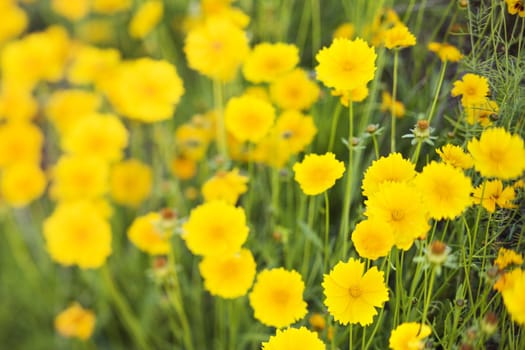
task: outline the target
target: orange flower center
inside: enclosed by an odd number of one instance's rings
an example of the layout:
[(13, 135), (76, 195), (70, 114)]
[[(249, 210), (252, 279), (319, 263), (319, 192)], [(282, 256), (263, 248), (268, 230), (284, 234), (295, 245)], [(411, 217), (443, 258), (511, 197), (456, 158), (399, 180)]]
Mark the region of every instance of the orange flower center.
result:
[(350, 290), (348, 290), (351, 297), (356, 298), (360, 297), (362, 295), (362, 291), (360, 287), (356, 286), (353, 286), (348, 289)]
[(391, 212), (391, 216), (392, 220), (397, 221), (401, 221), (404, 217), (405, 216), (403, 211), (399, 210), (396, 209)]

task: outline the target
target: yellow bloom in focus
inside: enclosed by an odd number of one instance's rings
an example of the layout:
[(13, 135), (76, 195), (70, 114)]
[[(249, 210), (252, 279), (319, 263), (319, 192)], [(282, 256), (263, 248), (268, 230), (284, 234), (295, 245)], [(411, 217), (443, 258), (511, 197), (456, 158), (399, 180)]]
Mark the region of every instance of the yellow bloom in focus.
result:
[(206, 256), (213, 255), (231, 255), (239, 251), (246, 240), (248, 235), (249, 229), (246, 223), (246, 218), (244, 210), (222, 201), (211, 201), (203, 204), (193, 209), (187, 221), (183, 226), (183, 232), (182, 237), (185, 241), (188, 248), (193, 254)]
[(416, 176), (415, 183), (416, 187), (422, 195), (423, 201), (431, 217), (438, 220), (445, 219), (453, 219), (463, 213), (472, 203), (470, 196), (473, 189), (470, 178), (464, 175), (463, 171), (445, 163), (438, 163), (434, 161), (424, 167), (421, 173)]
[(219, 171), (211, 178), (206, 181), (202, 187), (202, 193), (205, 201), (222, 200), (229, 204), (234, 205), (237, 201), (240, 195), (241, 195), (247, 191), (247, 187), (248, 177), (241, 175), (238, 169), (234, 169), (228, 172), (224, 171)]
[(111, 48), (105, 49), (101, 49), (93, 46), (83, 45), (76, 49), (74, 53), (72, 62), (67, 72), (68, 79), (71, 83), (79, 85), (94, 84), (97, 89), (105, 90), (111, 83), (113, 79), (113, 75), (120, 62), (120, 51)]
[(97, 112), (101, 105), (101, 97), (95, 93), (82, 90), (70, 89), (66, 90), (57, 90), (52, 93), (45, 108), (45, 112), (47, 116), (61, 135), (65, 135), (72, 129), (74, 125), (87, 116)]
[(68, 338), (78, 338), (84, 341), (91, 337), (94, 330), (96, 317), (91, 310), (83, 308), (79, 303), (75, 302), (66, 309), (61, 312), (55, 317), (54, 324), (56, 331), (62, 336)]
[(160, 214), (156, 212), (150, 212), (150, 213), (137, 217), (128, 229), (127, 234), (129, 239), (136, 247), (150, 255), (163, 255), (168, 254), (171, 248), (170, 238), (171, 236), (170, 232), (165, 232), (162, 228), (160, 222), (162, 218)]
[(326, 298), (324, 302), (333, 318), (343, 325), (358, 323), (363, 326), (369, 325), (373, 322), (373, 318), (377, 313), (376, 308), (382, 307), (385, 302), (389, 300), (388, 289), (384, 280), (384, 273), (380, 271), (374, 266), (365, 272), (365, 266), (363, 262), (352, 258), (347, 262), (339, 262), (329, 273), (324, 275), (322, 286)]
[(58, 200), (93, 199), (105, 194), (108, 189), (108, 177), (109, 171), (107, 163), (101, 159), (93, 157), (67, 156), (62, 156), (52, 170), (52, 175), (53, 183), (50, 191), (50, 195), (53, 199)]
[(472, 168), (474, 164), (472, 158), (470, 154), (464, 152), (462, 148), (458, 146), (450, 144), (447, 144), (442, 147), (436, 151), (444, 163), (448, 164), (454, 167), (459, 168), (464, 170)]
[(375, 221), (368, 219), (357, 224), (352, 234), (351, 238), (355, 248), (360, 257), (368, 259), (375, 260), (381, 257), (387, 256), (394, 244), (394, 234), (392, 229), (389, 225), (382, 221)]
[(89, 12), (90, 8), (90, 0), (77, 0), (73, 1), (69, 0), (51, 0), (51, 7), (53, 11), (62, 16), (73, 22), (80, 20), (86, 16)]
[(28, 20), (26, 13), (22, 9), (16, 5), (16, 2), (12, 1), (2, 1), (0, 4), (0, 45), (5, 42), (17, 36), (23, 32), (27, 26)]
[(128, 133), (126, 128), (117, 116), (110, 114), (92, 114), (80, 120), (63, 136), (61, 144), (63, 150), (70, 154), (80, 156), (89, 156), (98, 157), (109, 162), (120, 160), (123, 156), (123, 152), (128, 143)]
[(3, 172), (0, 181), (1, 196), (5, 202), (14, 207), (23, 207), (41, 196), (45, 190), (47, 182), (45, 174), (38, 165), (31, 163), (17, 163), (6, 168)]
[(292, 154), (296, 154), (304, 150), (312, 141), (317, 132), (317, 129), (311, 116), (304, 115), (296, 110), (290, 110), (282, 113), (278, 118), (272, 131), (277, 134), (278, 137), (282, 138), (284, 147)]
[(427, 45), (428, 50), (437, 54), (441, 61), (446, 62), (444, 61), (453, 62), (458, 62), (463, 56), (460, 51), (456, 47), (452, 45), (447, 43), (442, 43), (432, 42)]
[(359, 38), (352, 41), (348, 39), (336, 38), (328, 48), (324, 47), (317, 53), (316, 58), (319, 64), (316, 66), (317, 79), (323, 82), (328, 87), (343, 91), (356, 89), (356, 87), (365, 86), (368, 82), (374, 78), (374, 74), (376, 69), (375, 62), (377, 56), (374, 48), (369, 46), (365, 41)]
[(132, 0), (92, 0), (92, 7), (94, 11), (99, 13), (111, 15), (117, 12), (128, 10), (132, 4)]
[(172, 160), (170, 164), (170, 169), (175, 177), (181, 180), (188, 180), (192, 178), (196, 175), (197, 169), (197, 165), (195, 160), (179, 155)]
[(424, 338), (428, 337), (432, 332), (430, 327), (426, 325), (412, 322), (408, 323), (403, 323), (396, 327), (392, 332), (390, 336), (389, 343), (389, 348), (393, 350), (417, 350), (425, 348)]
[(505, 275), (505, 276), (508, 281), (505, 287), (501, 293), (503, 298), (504, 303), (513, 321), (524, 327), (525, 325), (525, 295), (523, 292), (525, 289), (525, 271), (521, 269), (515, 269)]
[(252, 254), (248, 249), (241, 249), (240, 251), (231, 255), (205, 256), (199, 265), (199, 269), (204, 281), (204, 287), (212, 295), (227, 299), (234, 299), (245, 295), (252, 285), (256, 272), (256, 264)]
[(352, 39), (355, 33), (355, 29), (352, 23), (343, 23), (336, 28), (333, 34), (333, 39), (337, 38), (341, 38)]
[(232, 80), (249, 52), (248, 39), (245, 33), (238, 27), (227, 20), (216, 17), (213, 17), (208, 19), (201, 25), (191, 30), (186, 38), (184, 48), (189, 67), (212, 79), (227, 82)]
[(369, 197), (382, 188), (383, 184), (389, 182), (407, 182), (411, 180), (416, 176), (415, 165), (411, 162), (403, 157), (400, 153), (392, 153), (387, 156), (384, 156), (373, 162), (366, 171), (362, 183), (363, 195)]
[(369, 92), (368, 88), (365, 86), (359, 86), (351, 90), (332, 90), (331, 94), (334, 96), (340, 96), (340, 102), (343, 106), (348, 107), (350, 102), (361, 102), (368, 96)]
[(11, 88), (8, 86), (3, 86), (0, 93), (0, 121), (4, 118), (9, 121), (18, 122), (27, 122), (33, 119), (36, 115), (38, 111), (38, 101), (34, 98), (30, 89)]
[(380, 108), (381, 111), (391, 113), (393, 109), (394, 115), (398, 118), (402, 118), (405, 114), (405, 107), (403, 103), (399, 101), (393, 101), (392, 96), (386, 91), (385, 90), (382, 94), (382, 102)]
[(102, 266), (111, 253), (111, 228), (109, 223), (104, 219), (91, 202), (80, 201), (60, 204), (48, 218), (43, 222), (43, 232), (46, 243), (46, 248), (52, 259), (59, 264), (67, 266), (76, 265), (83, 269), (94, 268), (98, 268)]
[(453, 83), (453, 89), (451, 90), (451, 94), (453, 97), (462, 96), (461, 102), (464, 107), (485, 103), (489, 92), (489, 87), (487, 78), (474, 74), (468, 73), (463, 76), (462, 80), (458, 80)]
[(147, 165), (135, 159), (129, 159), (115, 164), (111, 170), (110, 177), (110, 193), (113, 200), (119, 204), (131, 207), (137, 207), (150, 195), (152, 188), (152, 169)]
[(279, 328), (286, 327), (304, 317), (307, 312), (307, 304), (303, 299), (303, 295), (305, 286), (300, 274), (294, 270), (286, 270), (283, 268), (276, 268), (268, 270), (263, 270), (258, 274), (257, 279), (249, 296), (249, 302), (254, 311), (254, 315), (255, 319), (268, 326)]
[(504, 270), (507, 266), (515, 265), (519, 266), (523, 264), (523, 258), (522, 254), (520, 254), (512, 250), (504, 248), (499, 248), (498, 255), (494, 262), (500, 271)]
[(416, 38), (403, 23), (398, 23), (391, 28), (387, 30), (383, 33), (384, 37), (384, 44), (387, 49), (395, 49), (408, 47), (416, 45)]
[(11, 122), (0, 125), (0, 168), (12, 165), (12, 164), (24, 162), (37, 164), (40, 161), (44, 137), (40, 129), (32, 123), (26, 122)]
[(525, 169), (525, 148), (523, 139), (518, 134), (512, 135), (500, 126), (496, 128), (490, 128), (483, 131), (479, 139), (473, 139), (469, 141), (467, 147), (474, 160), (474, 167), (483, 177), (495, 177), (504, 180), (512, 179), (521, 175)]
[(503, 187), (501, 180), (492, 180), (478, 186), (473, 192), (473, 200), (475, 204), (481, 204), (488, 212), (492, 213), (496, 210), (496, 206), (503, 208), (514, 208), (517, 206), (512, 203), (515, 199), (515, 189), (511, 186)]
[(110, 101), (119, 113), (129, 118), (149, 123), (170, 119), (174, 115), (175, 108), (184, 92), (185, 92), (182, 81), (177, 73), (175, 66), (167, 61), (148, 58), (141, 58), (136, 60), (122, 63), (119, 68), (115, 76), (115, 80), (108, 88), (107, 94)]
[(373, 193), (365, 203), (367, 205), (365, 214), (371, 221), (381, 221), (387, 224), (393, 229), (395, 245), (400, 249), (407, 250), (411, 247), (415, 239), (425, 235), (429, 228), (427, 220), (427, 211), (422, 200), (420, 191), (413, 186), (405, 182), (384, 182), (377, 191)]
[(285, 74), (273, 81), (273, 82), (270, 86), (270, 95), (272, 99), (278, 107), (285, 110), (289, 109), (300, 110), (305, 110), (310, 108), (318, 99), (320, 95), (320, 90), (316, 83), (312, 81), (304, 70), (297, 68), (288, 73)]
[(492, 125), (491, 116), (497, 116), (499, 112), (499, 107), (496, 101), (491, 100), (487, 100), (482, 103), (473, 105), (465, 106), (464, 108), (466, 112), (466, 121), (471, 125), (478, 123), (485, 127)]
[(270, 337), (268, 341), (262, 343), (262, 350), (325, 350), (326, 348), (325, 344), (319, 339), (317, 333), (310, 331), (304, 327), (297, 328), (288, 328), (284, 330), (277, 330), (275, 335)]
[(163, 13), (163, 2), (158, 0), (150, 0), (141, 4), (137, 11), (131, 20), (129, 24), (128, 30), (131, 37), (139, 39), (146, 37), (157, 24), (158, 24), (162, 17)]
[(247, 141), (255, 143), (259, 141), (267, 134), (274, 122), (275, 116), (275, 111), (273, 107), (269, 102), (250, 96), (243, 95), (239, 97), (234, 97), (229, 100), (226, 106), (224, 114), (225, 124), (226, 130), (232, 134), (237, 139), (242, 142)]
[(276, 43), (275, 44), (263, 42), (255, 46), (251, 52), (247, 56), (243, 66), (243, 73), (245, 78), (249, 81), (255, 83), (268, 82), (272, 82), (279, 77), (293, 69), (299, 61), (299, 50), (294, 44)]
[(323, 155), (313, 154), (307, 154), (301, 163), (294, 163), (293, 170), (295, 174), (294, 178), (300, 185), (302, 191), (307, 195), (315, 195), (323, 193), (334, 185), (337, 179), (341, 178), (343, 176), (345, 169), (344, 163), (336, 159), (334, 154), (330, 152)]
[(521, 0), (505, 0), (505, 1), (507, 5), (507, 10), (509, 14), (513, 15), (518, 14), (521, 18), (525, 17), (525, 5), (523, 1)]

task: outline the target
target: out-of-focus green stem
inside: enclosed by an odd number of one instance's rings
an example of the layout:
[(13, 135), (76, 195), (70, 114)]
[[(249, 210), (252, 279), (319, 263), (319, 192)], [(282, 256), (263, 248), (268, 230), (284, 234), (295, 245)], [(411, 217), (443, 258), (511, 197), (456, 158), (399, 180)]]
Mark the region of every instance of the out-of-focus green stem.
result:
[(395, 48), (394, 53), (394, 58), (393, 77), (392, 100), (392, 105), (390, 106), (391, 112), (391, 152), (396, 152), (396, 125), (395, 106), (397, 95), (397, 90), (398, 62), (399, 50)]
[(223, 97), (223, 89), (222, 82), (214, 79), (213, 84), (213, 89), (214, 103), (217, 114), (216, 127), (216, 140), (217, 144), (218, 152), (222, 158), (222, 162), (223, 166), (227, 164), (229, 159), (227, 147), (226, 132), (224, 122)]
[(346, 178), (346, 185), (344, 197), (343, 207), (341, 215), (342, 219), (340, 228), (339, 235), (343, 237), (342, 254), (343, 260), (345, 260), (347, 255), (347, 250), (349, 230), (349, 220), (351, 201), (351, 196), (352, 192), (351, 190), (352, 184), (353, 170), (353, 127), (354, 121), (353, 104), (350, 100), (349, 105), (349, 125), (348, 142), (349, 154)]

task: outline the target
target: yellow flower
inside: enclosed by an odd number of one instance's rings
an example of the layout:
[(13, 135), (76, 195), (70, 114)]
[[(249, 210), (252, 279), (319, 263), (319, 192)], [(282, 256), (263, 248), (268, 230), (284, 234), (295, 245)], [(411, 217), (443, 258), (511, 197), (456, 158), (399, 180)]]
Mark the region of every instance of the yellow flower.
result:
[(507, 283), (505, 289), (501, 292), (505, 306), (513, 321), (524, 327), (525, 325), (525, 305), (523, 292), (525, 289), (525, 271), (521, 269), (514, 269), (514, 270), (506, 274)]
[(69, 338), (71, 337), (78, 338), (84, 341), (91, 337), (95, 326), (95, 315), (90, 309), (85, 309), (77, 302), (75, 302), (66, 309), (61, 312), (55, 317), (54, 324), (56, 330), (61, 336)]
[(117, 116), (110, 114), (91, 114), (78, 121), (71, 128), (63, 137), (61, 144), (64, 151), (70, 154), (80, 156), (91, 156), (98, 157), (108, 162), (120, 160), (123, 155), (123, 151), (128, 143), (128, 133), (126, 128)]
[(465, 106), (464, 108), (466, 112), (466, 120), (469, 124), (474, 125), (475, 123), (479, 123), (484, 127), (491, 126), (492, 122), (490, 118), (492, 116), (496, 116), (499, 112), (499, 107), (496, 101), (491, 100), (487, 100), (482, 103), (473, 105)]
[(141, 250), (151, 255), (161, 255), (168, 254), (171, 248), (170, 239), (171, 234), (162, 229), (160, 222), (162, 218), (160, 214), (156, 212), (151, 212), (149, 213), (135, 218), (127, 232), (128, 237), (135, 246)]
[(300, 274), (294, 270), (289, 271), (282, 268), (276, 268), (268, 270), (264, 270), (258, 274), (257, 279), (249, 296), (250, 304), (254, 311), (254, 317), (265, 325), (280, 328), (286, 327), (304, 317), (307, 312), (307, 304), (303, 299), (304, 283)]
[(235, 25), (226, 19), (222, 19), (217, 17), (213, 17), (206, 20), (203, 25), (191, 30), (186, 38), (184, 48), (189, 67), (212, 79), (225, 82), (230, 81), (234, 78), (240, 66), (249, 52), (248, 39), (245, 33)]
[(459, 50), (453, 45), (446, 43), (442, 43), (432, 42), (427, 45), (428, 50), (437, 54), (441, 61), (458, 62), (463, 56)]
[(294, 163), (293, 170), (295, 174), (295, 179), (299, 184), (303, 192), (307, 195), (315, 195), (323, 193), (334, 185), (337, 179), (341, 178), (343, 176), (345, 169), (344, 163), (336, 159), (334, 154), (328, 151), (325, 155), (311, 154), (307, 154), (301, 163)]
[(416, 43), (416, 38), (403, 23), (398, 23), (391, 28), (385, 31), (383, 35), (384, 35), (384, 41), (386, 49), (395, 49), (402, 48), (410, 46), (414, 46)]
[(319, 313), (314, 313), (308, 318), (308, 322), (313, 329), (317, 331), (321, 331), (325, 329), (326, 327), (326, 321), (325, 316)]
[(512, 15), (518, 14), (521, 18), (525, 17), (525, 5), (523, 1), (521, 0), (505, 0), (507, 7), (508, 13)]
[(365, 214), (371, 221), (381, 221), (387, 224), (393, 229), (395, 245), (400, 249), (407, 250), (411, 247), (415, 239), (425, 235), (429, 228), (427, 220), (427, 211), (423, 203), (420, 192), (414, 186), (404, 182), (385, 182), (381, 185), (380, 189), (373, 193), (365, 203), (367, 205)]
[(359, 86), (355, 88), (350, 90), (332, 90), (331, 94), (334, 96), (340, 96), (340, 102), (343, 106), (348, 107), (350, 102), (361, 102), (368, 96), (369, 92), (368, 88), (365, 86)]
[(78, 265), (81, 269), (96, 268), (101, 267), (111, 253), (111, 229), (110, 225), (101, 215), (92, 203), (83, 201), (78, 202), (71, 202), (60, 204), (51, 215), (43, 222), (43, 232), (46, 243), (46, 248), (52, 259), (58, 263), (65, 266)]
[(10, 122), (0, 126), (0, 168), (8, 166), (17, 163), (24, 162), (37, 164), (40, 161), (44, 137), (40, 129), (32, 123), (26, 122)]
[[(276, 169), (280, 169), (284, 167), (292, 154), (287, 141), (274, 127), (267, 136), (260, 141), (252, 152), (246, 152), (243, 156), (249, 160), (267, 165)], [(242, 157), (242, 154), (237, 154), (238, 159)]]
[(34, 118), (38, 111), (38, 102), (32, 95), (31, 91), (29, 89), (19, 88), (14, 88), (4, 85), (1, 90), (0, 95), (0, 121), (4, 118), (13, 122), (27, 122)]
[(120, 51), (111, 48), (103, 49), (87, 45), (82, 45), (75, 50), (72, 62), (67, 72), (68, 79), (71, 83), (79, 85), (94, 84), (97, 89), (105, 90), (112, 81), (114, 73), (120, 62)]
[(108, 14), (113, 14), (121, 11), (128, 10), (132, 4), (132, 0), (92, 0), (92, 6), (94, 11), (99, 13)]
[(152, 187), (152, 169), (147, 165), (135, 159), (129, 159), (115, 164), (111, 170), (110, 177), (110, 192), (111, 196), (116, 203), (131, 207), (137, 207), (150, 195)]
[(469, 141), (467, 147), (474, 160), (474, 167), (483, 177), (496, 177), (503, 180), (512, 179), (521, 175), (525, 169), (525, 149), (523, 140), (518, 134), (513, 135), (508, 132), (502, 127), (490, 128), (483, 131), (479, 139), (473, 139)]
[(90, 0), (78, 0), (74, 1), (66, 0), (51, 0), (51, 7), (53, 11), (71, 21), (78, 21), (85, 17), (89, 13), (90, 7)]
[(245, 141), (256, 143), (262, 139), (267, 134), (274, 122), (275, 116), (275, 111), (273, 107), (270, 103), (251, 96), (232, 97), (228, 102), (225, 109), (225, 124), (226, 130), (232, 134), (237, 139), (242, 142)]
[(175, 134), (176, 149), (187, 158), (197, 161), (202, 159), (205, 155), (210, 141), (208, 130), (197, 126), (192, 123), (186, 123), (181, 125), (176, 129)]
[(357, 224), (352, 234), (352, 241), (356, 250), (360, 257), (368, 259), (375, 260), (381, 257), (387, 256), (394, 244), (394, 234), (392, 229), (389, 225), (382, 221), (376, 221), (367, 219)]
[(193, 209), (187, 221), (183, 226), (183, 232), (182, 237), (185, 241), (188, 248), (193, 254), (206, 256), (211, 255), (230, 255), (238, 252), (246, 240), (248, 235), (249, 230), (246, 224), (246, 218), (244, 210), (222, 201), (211, 201), (203, 204)]
[(404, 159), (400, 153), (392, 153), (385, 157), (382, 157), (372, 163), (365, 172), (362, 184), (363, 195), (369, 197), (379, 190), (383, 185), (384, 183), (391, 182), (406, 182), (411, 180), (416, 176), (415, 165), (407, 159)]
[(181, 180), (188, 180), (192, 178), (196, 175), (197, 170), (197, 166), (196, 161), (192, 159), (185, 156), (181, 156), (179, 155), (172, 160), (170, 166), (171, 171), (175, 177)]
[(453, 83), (453, 88), (451, 91), (451, 95), (454, 97), (461, 95), (462, 97), (461, 102), (464, 107), (485, 103), (489, 92), (489, 87), (487, 78), (474, 74), (468, 73), (463, 76), (462, 80), (458, 80)]
[(445, 219), (453, 219), (464, 212), (472, 203), (470, 196), (472, 190), (472, 186), (470, 178), (464, 175), (463, 171), (445, 163), (438, 163), (434, 161), (424, 167), (421, 173), (416, 176), (415, 183), (416, 187), (422, 195), (423, 201), (431, 217), (438, 220)]
[(163, 2), (158, 0), (150, 0), (141, 4), (134, 16), (132, 18), (129, 24), (128, 30), (131, 37), (141, 39), (147, 36), (151, 31), (157, 24), (161, 20), (163, 13)]
[(272, 99), (279, 108), (286, 110), (286, 109), (305, 110), (310, 108), (318, 99), (320, 94), (320, 90), (316, 83), (309, 79), (308, 74), (303, 70), (298, 68), (277, 78), (270, 86), (270, 95)]
[(61, 135), (65, 134), (80, 120), (96, 112), (101, 107), (101, 100), (100, 96), (92, 92), (82, 90), (71, 89), (67, 90), (57, 90), (52, 93), (45, 108), (46, 115)]
[(333, 39), (338, 38), (343, 38), (350, 39), (354, 36), (355, 30), (354, 25), (348, 22), (347, 23), (343, 23), (336, 28), (334, 32), (332, 37)]
[(496, 205), (502, 208), (513, 208), (517, 207), (512, 202), (515, 198), (515, 189), (511, 186), (503, 187), (501, 180), (491, 180), (493, 181), (488, 181), (474, 189), (473, 194), (473, 199), (474, 203), (482, 205), (488, 212), (492, 213), (496, 210)]
[(405, 114), (405, 107), (402, 102), (398, 101), (393, 101), (392, 97), (389, 92), (384, 91), (382, 94), (382, 102), (380, 108), (381, 112), (387, 112), (391, 113), (393, 109), (393, 111), (395, 116), (399, 118), (402, 118)]
[(389, 343), (389, 348), (393, 350), (416, 350), (425, 348), (424, 338), (428, 337), (432, 332), (430, 327), (426, 325), (412, 322), (407, 323), (403, 323), (396, 327), (392, 332), (390, 336)]
[(498, 255), (494, 262), (500, 271), (504, 270), (507, 267), (513, 265), (518, 265), (518, 266), (522, 265), (524, 260), (522, 255), (512, 250), (504, 248), (499, 248)]
[(444, 163), (448, 164), (454, 167), (466, 170), (472, 168), (474, 164), (472, 158), (470, 154), (464, 152), (462, 148), (458, 146), (450, 144), (447, 144), (442, 147), (436, 151)]
[(62, 156), (52, 170), (52, 175), (53, 183), (50, 191), (50, 195), (53, 199), (60, 200), (93, 199), (103, 195), (108, 191), (108, 177), (109, 171), (107, 163), (98, 158), (92, 157), (68, 156)]
[(107, 94), (110, 101), (119, 113), (129, 118), (149, 123), (170, 119), (174, 115), (175, 108), (184, 92), (183, 82), (177, 73), (175, 66), (164, 60), (156, 60), (149, 58), (141, 58), (136, 60), (123, 63), (120, 66), (113, 82), (108, 88)]
[(272, 132), (277, 134), (277, 136), (283, 139), (283, 146), (292, 154), (296, 154), (304, 150), (312, 141), (317, 131), (313, 118), (311, 116), (307, 116), (295, 110), (290, 110), (282, 113), (278, 118)]
[(264, 42), (255, 46), (244, 61), (243, 70), (244, 77), (249, 81), (254, 83), (271, 82), (286, 73), (290, 71), (296, 66), (299, 61), (299, 50), (294, 44), (277, 43), (273, 44)]
[(22, 33), (27, 26), (28, 20), (26, 13), (22, 9), (16, 5), (16, 2), (12, 1), (3, 1), (0, 4), (0, 45), (9, 40), (17, 36)]
[(365, 41), (359, 38), (352, 41), (348, 39), (336, 38), (328, 48), (324, 47), (317, 53), (316, 59), (319, 63), (316, 68), (317, 78), (321, 81), (328, 87), (340, 90), (352, 90), (357, 87), (364, 86), (374, 78), (374, 74), (376, 69), (375, 62), (377, 56), (374, 48), (369, 46)]
[(213, 295), (228, 299), (232, 299), (244, 296), (252, 285), (256, 270), (256, 264), (252, 254), (248, 249), (241, 249), (240, 252), (229, 255), (210, 256), (204, 257), (199, 265), (199, 269), (204, 281), (204, 287)]
[(317, 333), (310, 331), (304, 327), (297, 328), (288, 328), (284, 330), (277, 330), (276, 335), (270, 337), (268, 341), (262, 343), (262, 350), (325, 350), (326, 348), (325, 344), (319, 339)]
[(211, 178), (204, 183), (202, 187), (202, 193), (205, 201), (222, 200), (229, 204), (234, 205), (237, 201), (240, 195), (241, 195), (247, 191), (247, 187), (248, 177), (239, 174), (239, 169), (234, 169), (228, 172), (224, 171), (219, 171)]
[(376, 307), (381, 308), (385, 302), (389, 300), (388, 289), (384, 280), (384, 273), (380, 271), (375, 266), (364, 272), (365, 267), (364, 264), (358, 260), (350, 258), (348, 262), (339, 262), (329, 273), (324, 275), (322, 285), (326, 298), (324, 302), (328, 309), (329, 313), (333, 316), (335, 320), (344, 325), (358, 323), (363, 326), (370, 325), (373, 321), (373, 317), (377, 314)]
[(3, 171), (0, 181), (1, 194), (6, 203), (14, 207), (23, 207), (41, 196), (45, 190), (47, 182), (45, 174), (38, 165), (31, 163), (17, 163), (10, 166)]

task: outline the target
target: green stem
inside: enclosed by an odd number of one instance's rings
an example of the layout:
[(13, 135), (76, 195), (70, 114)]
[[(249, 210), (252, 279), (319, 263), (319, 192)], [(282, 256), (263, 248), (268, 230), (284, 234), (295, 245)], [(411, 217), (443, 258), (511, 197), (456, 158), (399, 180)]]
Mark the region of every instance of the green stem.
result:
[(353, 348), (353, 328), (351, 323), (349, 326), (349, 348), (347, 349), (352, 350)]
[(395, 106), (397, 95), (397, 84), (398, 62), (399, 50), (395, 49), (394, 54), (393, 80), (392, 99), (392, 106), (390, 106), (391, 112), (391, 152), (396, 152), (396, 125)]
[(432, 121), (433, 116), (437, 103), (444, 78), (447, 64), (447, 61), (443, 61), (441, 68), (439, 80), (438, 85), (436, 89), (434, 97), (429, 114), (428, 115), (428, 122), (430, 125), (431, 119)]
[(227, 163), (229, 159), (228, 154), (226, 138), (226, 133), (224, 121), (223, 99), (222, 82), (217, 80), (213, 80), (213, 87), (214, 103), (217, 114), (216, 127), (216, 139), (218, 151), (222, 158), (223, 169)]
[(343, 105), (339, 102), (338, 102), (332, 116), (332, 121), (329, 140), (328, 149), (327, 151), (330, 152), (333, 150), (338, 121), (341, 113), (340, 113), (342, 106)]
[(379, 148), (377, 138), (375, 134), (374, 133), (371, 137), (373, 142), (375, 157), (376, 160), (379, 159)]
[[(304, 244), (303, 258), (302, 273), (303, 277), (306, 281), (307, 271), (308, 273), (308, 267), (310, 260), (311, 248), (311, 244), (310, 239), (304, 236), (305, 237)], [(307, 225), (309, 229), (313, 231), (313, 227), (315, 212), (316, 196), (309, 196), (308, 205), (308, 219)]]
[(325, 209), (325, 226), (324, 247), (324, 257), (323, 272), (327, 272), (329, 255), (329, 225), (330, 219), (328, 191), (324, 191)]
[(426, 323), (426, 319), (431, 299), (433, 287), (435, 276), (435, 268), (433, 267), (432, 266), (431, 271), (429, 285), (427, 291), (424, 307), (423, 312), (422, 319), (421, 323), (424, 324)]
[(353, 103), (349, 101), (349, 126), (348, 141), (349, 155), (346, 178), (346, 185), (343, 205), (342, 214), (342, 222), (340, 228), (339, 237), (343, 236), (343, 241), (342, 248), (343, 250), (342, 255), (344, 261), (347, 255), (347, 250), (349, 231), (349, 219), (351, 202), (351, 198), (352, 190), (351, 192), (353, 172), (352, 170), (353, 160), (353, 126), (354, 122)]
[(311, 0), (311, 5), (312, 11), (311, 9), (312, 23), (312, 57), (315, 58), (317, 52), (320, 48), (321, 44), (321, 11), (320, 0)]
[(422, 141), (418, 141), (417, 145), (411, 160), (415, 165), (417, 165), (418, 159), (419, 157), (422, 144)]

